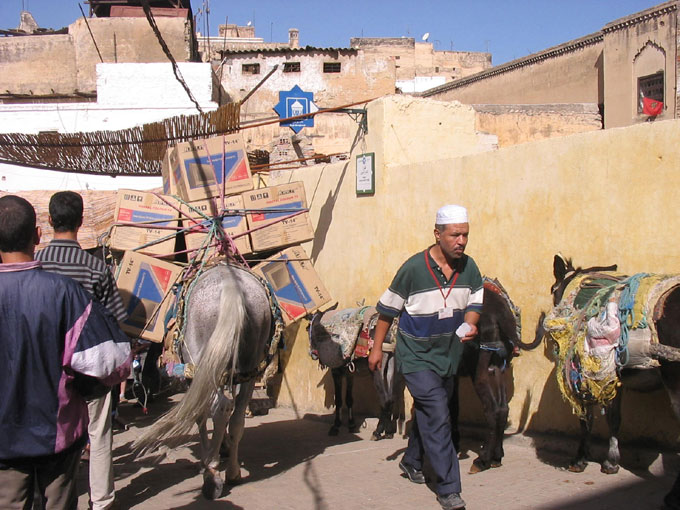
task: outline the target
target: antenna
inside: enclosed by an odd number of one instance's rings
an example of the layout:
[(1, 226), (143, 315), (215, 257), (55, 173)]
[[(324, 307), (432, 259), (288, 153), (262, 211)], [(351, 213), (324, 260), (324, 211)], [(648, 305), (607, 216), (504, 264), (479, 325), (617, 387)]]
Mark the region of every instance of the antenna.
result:
[(427, 32), (422, 36), (422, 41), (427, 41), (429, 38), (430, 34), (431, 33)]

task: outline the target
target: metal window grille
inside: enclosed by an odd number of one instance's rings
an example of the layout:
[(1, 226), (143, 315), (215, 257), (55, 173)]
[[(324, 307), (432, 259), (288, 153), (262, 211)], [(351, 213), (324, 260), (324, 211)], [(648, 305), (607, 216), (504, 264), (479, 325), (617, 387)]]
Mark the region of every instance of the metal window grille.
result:
[(300, 72), (300, 62), (286, 62), (285, 64), (284, 62), (283, 72), (286, 73)]
[(323, 72), (326, 73), (340, 73), (341, 71), (341, 63), (339, 62), (324, 62), (323, 67)]
[(638, 113), (643, 112), (643, 97), (645, 97), (663, 102), (664, 100), (664, 71), (638, 78)]
[(260, 64), (258, 63), (251, 63), (249, 64), (243, 64), (242, 67), (242, 74), (250, 74), (255, 75), (260, 74)]

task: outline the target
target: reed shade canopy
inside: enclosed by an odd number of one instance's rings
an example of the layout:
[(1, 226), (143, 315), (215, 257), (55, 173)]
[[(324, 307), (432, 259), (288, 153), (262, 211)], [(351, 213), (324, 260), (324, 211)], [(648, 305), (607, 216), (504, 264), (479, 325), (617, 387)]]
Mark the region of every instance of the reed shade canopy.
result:
[(0, 163), (77, 173), (116, 175), (152, 176), (161, 174), (161, 162), (169, 146), (193, 139), (237, 132), (240, 127), (240, 103), (229, 103), (212, 112), (172, 117), (161, 121), (116, 131), (100, 131), (60, 134), (51, 132), (35, 134), (9, 133), (0, 135)]
[[(77, 192), (84, 198), (83, 223), (78, 234), (78, 241), (83, 249), (89, 249), (98, 247), (97, 237), (108, 230), (114, 224), (114, 212), (116, 207), (117, 191), (93, 190), (81, 190)], [(41, 244), (36, 248), (40, 249), (46, 246), (53, 237), (53, 230), (50, 226), (48, 220), (49, 211), (48, 209), (50, 198), (57, 190), (47, 191), (41, 190), (39, 191), (21, 191), (12, 193), (0, 191), (0, 197), (7, 195), (15, 195), (23, 197), (33, 205), (37, 216), (37, 223), (42, 229)]]

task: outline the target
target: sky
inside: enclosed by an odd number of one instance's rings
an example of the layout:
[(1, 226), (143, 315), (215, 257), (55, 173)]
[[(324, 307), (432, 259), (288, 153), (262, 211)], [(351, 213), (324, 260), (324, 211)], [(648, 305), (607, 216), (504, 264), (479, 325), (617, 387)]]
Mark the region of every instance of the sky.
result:
[[(398, 0), (255, 0), (250, 2), (223, 0), (191, 0), (197, 28), (202, 33), (217, 35), (218, 25), (227, 22), (245, 26), (249, 21), (255, 26), (256, 36), (268, 41), (287, 42), (289, 27), (300, 30), (300, 44), (321, 47), (348, 47), (352, 37), (411, 37), (421, 40), (426, 33), (436, 50), (491, 52), (493, 65), (497, 65), (595, 32), (609, 22), (659, 4), (660, 0), (423, 0), (416, 1)], [(30, 11), (41, 28), (60, 28), (68, 25), (81, 15), (78, 3), (88, 14), (88, 5), (76, 0), (0, 0), (0, 29), (16, 28), (19, 23), (19, 14), (22, 9)]]

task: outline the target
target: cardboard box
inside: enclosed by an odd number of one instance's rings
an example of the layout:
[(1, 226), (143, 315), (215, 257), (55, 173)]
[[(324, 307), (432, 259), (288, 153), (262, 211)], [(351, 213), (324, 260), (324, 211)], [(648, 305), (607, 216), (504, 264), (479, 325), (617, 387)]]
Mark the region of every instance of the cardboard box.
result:
[(287, 220), (279, 220), (294, 213), (297, 210), (307, 209), (307, 204), (303, 182), (295, 182), (254, 190), (242, 194), (245, 209), (264, 210), (247, 214), (248, 226), (252, 229), (270, 224), (272, 225), (250, 233), (252, 247), (254, 251), (261, 251), (303, 242), (313, 239), (314, 233), (309, 214), (305, 212)]
[(222, 185), (223, 165), (225, 178), (224, 195), (236, 194), (253, 188), (252, 177), (242, 135), (239, 133), (179, 143), (173, 148), (175, 155), (166, 156), (168, 161), (166, 173), (171, 180), (166, 187), (170, 190), (175, 185), (178, 196), (187, 202), (220, 196), (220, 189)]
[(253, 268), (253, 271), (262, 276), (270, 283), (282, 312), (284, 323), (288, 325), (314, 311), (331, 300), (329, 293), (325, 288), (303, 248), (299, 246), (293, 246), (282, 251)]
[[(245, 215), (243, 212), (243, 201), (240, 195), (225, 197), (224, 206), (226, 210), (240, 210), (241, 212), (226, 216), (222, 220), (222, 227), (227, 234), (232, 237), (247, 231), (247, 223)], [(188, 215), (199, 223), (205, 221), (203, 217), (194, 210), (197, 210), (210, 217), (218, 215), (220, 211), (221, 203), (219, 198), (209, 199), (188, 203), (191, 208), (186, 205), (182, 204), (180, 208), (184, 214)], [(196, 232), (185, 232), (184, 237), (187, 249), (192, 250), (198, 249), (203, 245), (208, 233)], [(234, 242), (239, 252), (243, 255), (252, 253), (252, 251), (248, 235), (244, 235), (235, 239)], [(194, 224), (184, 216), (182, 216), (182, 224), (184, 228), (190, 227)], [(209, 228), (208, 224), (205, 228)]]
[(171, 172), (178, 172), (179, 164), (177, 156), (177, 152), (174, 147), (167, 148), (167, 150), (161, 165), (161, 171), (163, 187), (163, 193), (166, 195), (178, 195), (178, 191), (176, 183), (178, 177)]
[[(152, 193), (125, 189), (119, 190), (114, 217), (114, 222), (149, 223), (150, 227), (113, 226), (110, 243), (112, 249), (123, 251), (132, 250), (147, 243), (175, 233), (175, 230), (155, 228), (153, 226), (163, 226), (178, 227), (178, 211)], [(166, 255), (174, 252), (175, 244), (175, 236), (167, 240), (138, 250), (138, 252), (155, 255)], [(163, 197), (169, 202), (178, 205), (176, 201), (170, 197)]]
[(130, 335), (155, 342), (162, 342), (164, 334), (164, 322), (166, 313), (173, 301), (174, 297), (171, 292), (173, 285), (182, 271), (182, 268), (171, 263), (135, 252), (127, 251), (123, 256), (116, 281), (129, 317), (122, 324), (122, 329)]

